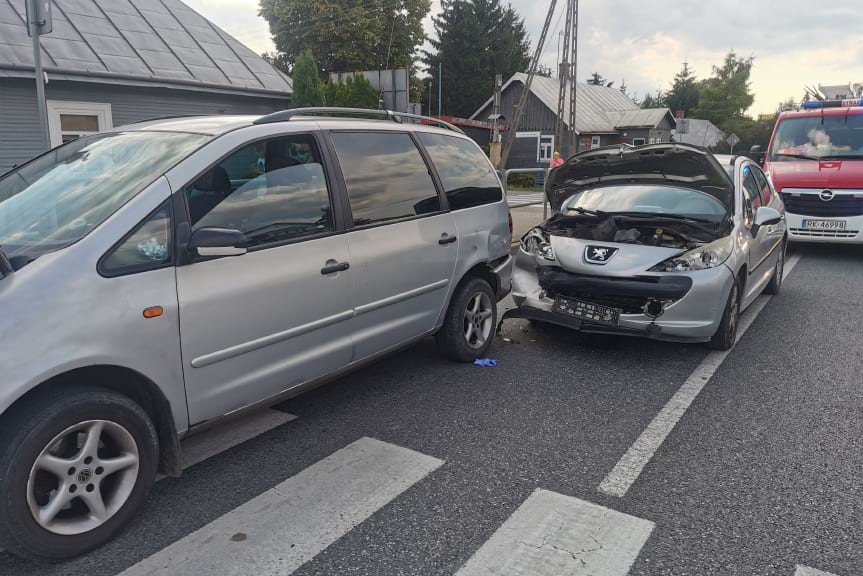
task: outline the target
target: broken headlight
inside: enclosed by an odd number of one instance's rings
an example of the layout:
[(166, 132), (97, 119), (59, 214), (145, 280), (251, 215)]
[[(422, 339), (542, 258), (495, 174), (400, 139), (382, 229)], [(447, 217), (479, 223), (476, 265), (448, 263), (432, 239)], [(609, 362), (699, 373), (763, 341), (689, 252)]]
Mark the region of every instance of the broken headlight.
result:
[(554, 252), (547, 234), (543, 229), (538, 227), (530, 230), (521, 240), (521, 247), (526, 253), (541, 257), (551, 261), (555, 260)]
[(688, 251), (667, 260), (653, 267), (649, 271), (672, 272), (681, 272), (707, 269), (721, 265), (731, 254), (734, 244), (734, 237), (730, 235), (721, 239)]

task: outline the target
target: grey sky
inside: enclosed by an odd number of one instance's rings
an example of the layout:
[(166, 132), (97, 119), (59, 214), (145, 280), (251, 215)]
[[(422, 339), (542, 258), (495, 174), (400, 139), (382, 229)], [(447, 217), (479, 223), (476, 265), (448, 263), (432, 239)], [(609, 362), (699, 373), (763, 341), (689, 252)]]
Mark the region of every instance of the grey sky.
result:
[[(582, 81), (594, 70), (619, 83), (624, 78), (631, 91), (643, 96), (646, 92), (668, 87), (674, 74), (687, 59), (699, 78), (709, 76), (712, 64), (718, 64), (730, 48), (744, 56), (756, 56), (752, 79), (756, 101), (750, 113), (772, 112), (779, 102), (789, 97), (801, 98), (804, 84), (863, 82), (863, 3), (841, 0), (814, 3), (809, 0), (713, 0), (581, 0), (578, 75)], [(260, 52), (273, 49), (267, 24), (257, 16), (257, 0), (184, 0), (191, 6), (254, 50)], [(513, 0), (512, 4), (525, 19), (532, 41), (538, 40), (549, 1)], [(543, 63), (555, 68), (558, 33), (549, 33)], [(438, 1), (434, 0), (433, 11), (438, 9)], [(429, 19), (426, 29), (432, 33)]]

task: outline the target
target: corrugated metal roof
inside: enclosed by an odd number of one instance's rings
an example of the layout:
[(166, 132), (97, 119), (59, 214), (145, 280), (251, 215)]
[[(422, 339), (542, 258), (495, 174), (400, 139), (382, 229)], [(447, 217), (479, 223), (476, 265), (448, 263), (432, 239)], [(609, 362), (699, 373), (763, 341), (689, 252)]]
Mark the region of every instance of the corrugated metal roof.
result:
[[(580, 133), (613, 133), (618, 128), (629, 128), (637, 126), (656, 126), (666, 114), (670, 114), (669, 109), (640, 109), (636, 103), (617, 88), (578, 83), (576, 87), (576, 130)], [(560, 79), (535, 76), (531, 85), (531, 92), (538, 98), (555, 114), (557, 114), (560, 85)], [(527, 73), (516, 73), (503, 85), (502, 90), (506, 90), (508, 86), (514, 82), (525, 84), (527, 79)], [(488, 99), (470, 118), (474, 118), (491, 103), (493, 99)], [(566, 93), (566, 107), (569, 108), (569, 89)]]
[(657, 126), (668, 116), (672, 128), (675, 123), (672, 114), (668, 108), (656, 108), (654, 109), (642, 109), (630, 110), (619, 112), (608, 112), (607, 114), (613, 121), (616, 129), (649, 128), (653, 128)]
[[(82, 77), (108, 75), (138, 81), (149, 78), (157, 82), (227, 89), (288, 95), (292, 92), (291, 79), (179, 0), (52, 0), (53, 33), (41, 37), (43, 65), (48, 72), (73, 73)], [(32, 42), (27, 35), (24, 0), (0, 0), (0, 67), (33, 69)]]

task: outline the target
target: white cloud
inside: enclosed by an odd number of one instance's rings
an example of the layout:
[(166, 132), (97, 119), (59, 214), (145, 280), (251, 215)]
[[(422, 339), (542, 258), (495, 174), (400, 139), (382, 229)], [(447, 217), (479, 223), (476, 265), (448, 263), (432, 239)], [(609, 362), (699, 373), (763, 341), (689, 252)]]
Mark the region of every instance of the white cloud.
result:
[[(581, 0), (578, 75), (581, 80), (596, 70), (619, 84), (624, 78), (630, 90), (642, 96), (659, 88), (667, 89), (683, 61), (687, 60), (700, 78), (709, 77), (712, 65), (720, 63), (728, 50), (734, 49), (742, 56), (756, 56), (751, 85), (756, 97), (751, 113), (772, 112), (778, 103), (790, 97), (801, 98), (804, 84), (863, 82), (863, 31), (858, 27), (863, 18), (863, 3), (825, 3), (813, 11), (810, 0), (725, 0), (721, 2), (706, 2), (699, 0)], [(258, 53), (274, 50), (267, 23), (257, 15), (258, 0), (183, 0), (193, 8)], [(512, 4), (523, 16), (533, 41), (539, 38), (549, 1), (512, 0)], [(557, 31), (550, 31), (542, 63), (556, 68), (558, 35)], [(430, 16), (425, 22), (427, 34), (433, 33)], [(433, 0), (432, 13), (440, 10), (439, 0)], [(559, 12), (566, 3), (559, 0)]]

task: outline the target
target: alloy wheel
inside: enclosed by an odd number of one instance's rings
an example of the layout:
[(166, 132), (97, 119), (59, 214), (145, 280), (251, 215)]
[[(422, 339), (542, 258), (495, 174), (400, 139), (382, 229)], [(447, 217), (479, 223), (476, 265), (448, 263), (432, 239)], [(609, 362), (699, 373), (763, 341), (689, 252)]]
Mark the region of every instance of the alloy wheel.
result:
[(464, 315), (464, 337), (469, 347), (473, 349), (479, 349), (483, 347), (490, 337), (492, 329), (492, 325), (493, 305), (488, 295), (484, 292), (478, 292), (471, 296), (468, 300)]
[(53, 438), (37, 457), (31, 468), (27, 486), (27, 502), (34, 519), (43, 528), (58, 535), (76, 535), (88, 532), (104, 524), (123, 507), (136, 485), (140, 462), (139, 448), (128, 430), (116, 423), (104, 420), (89, 420), (71, 426)]

